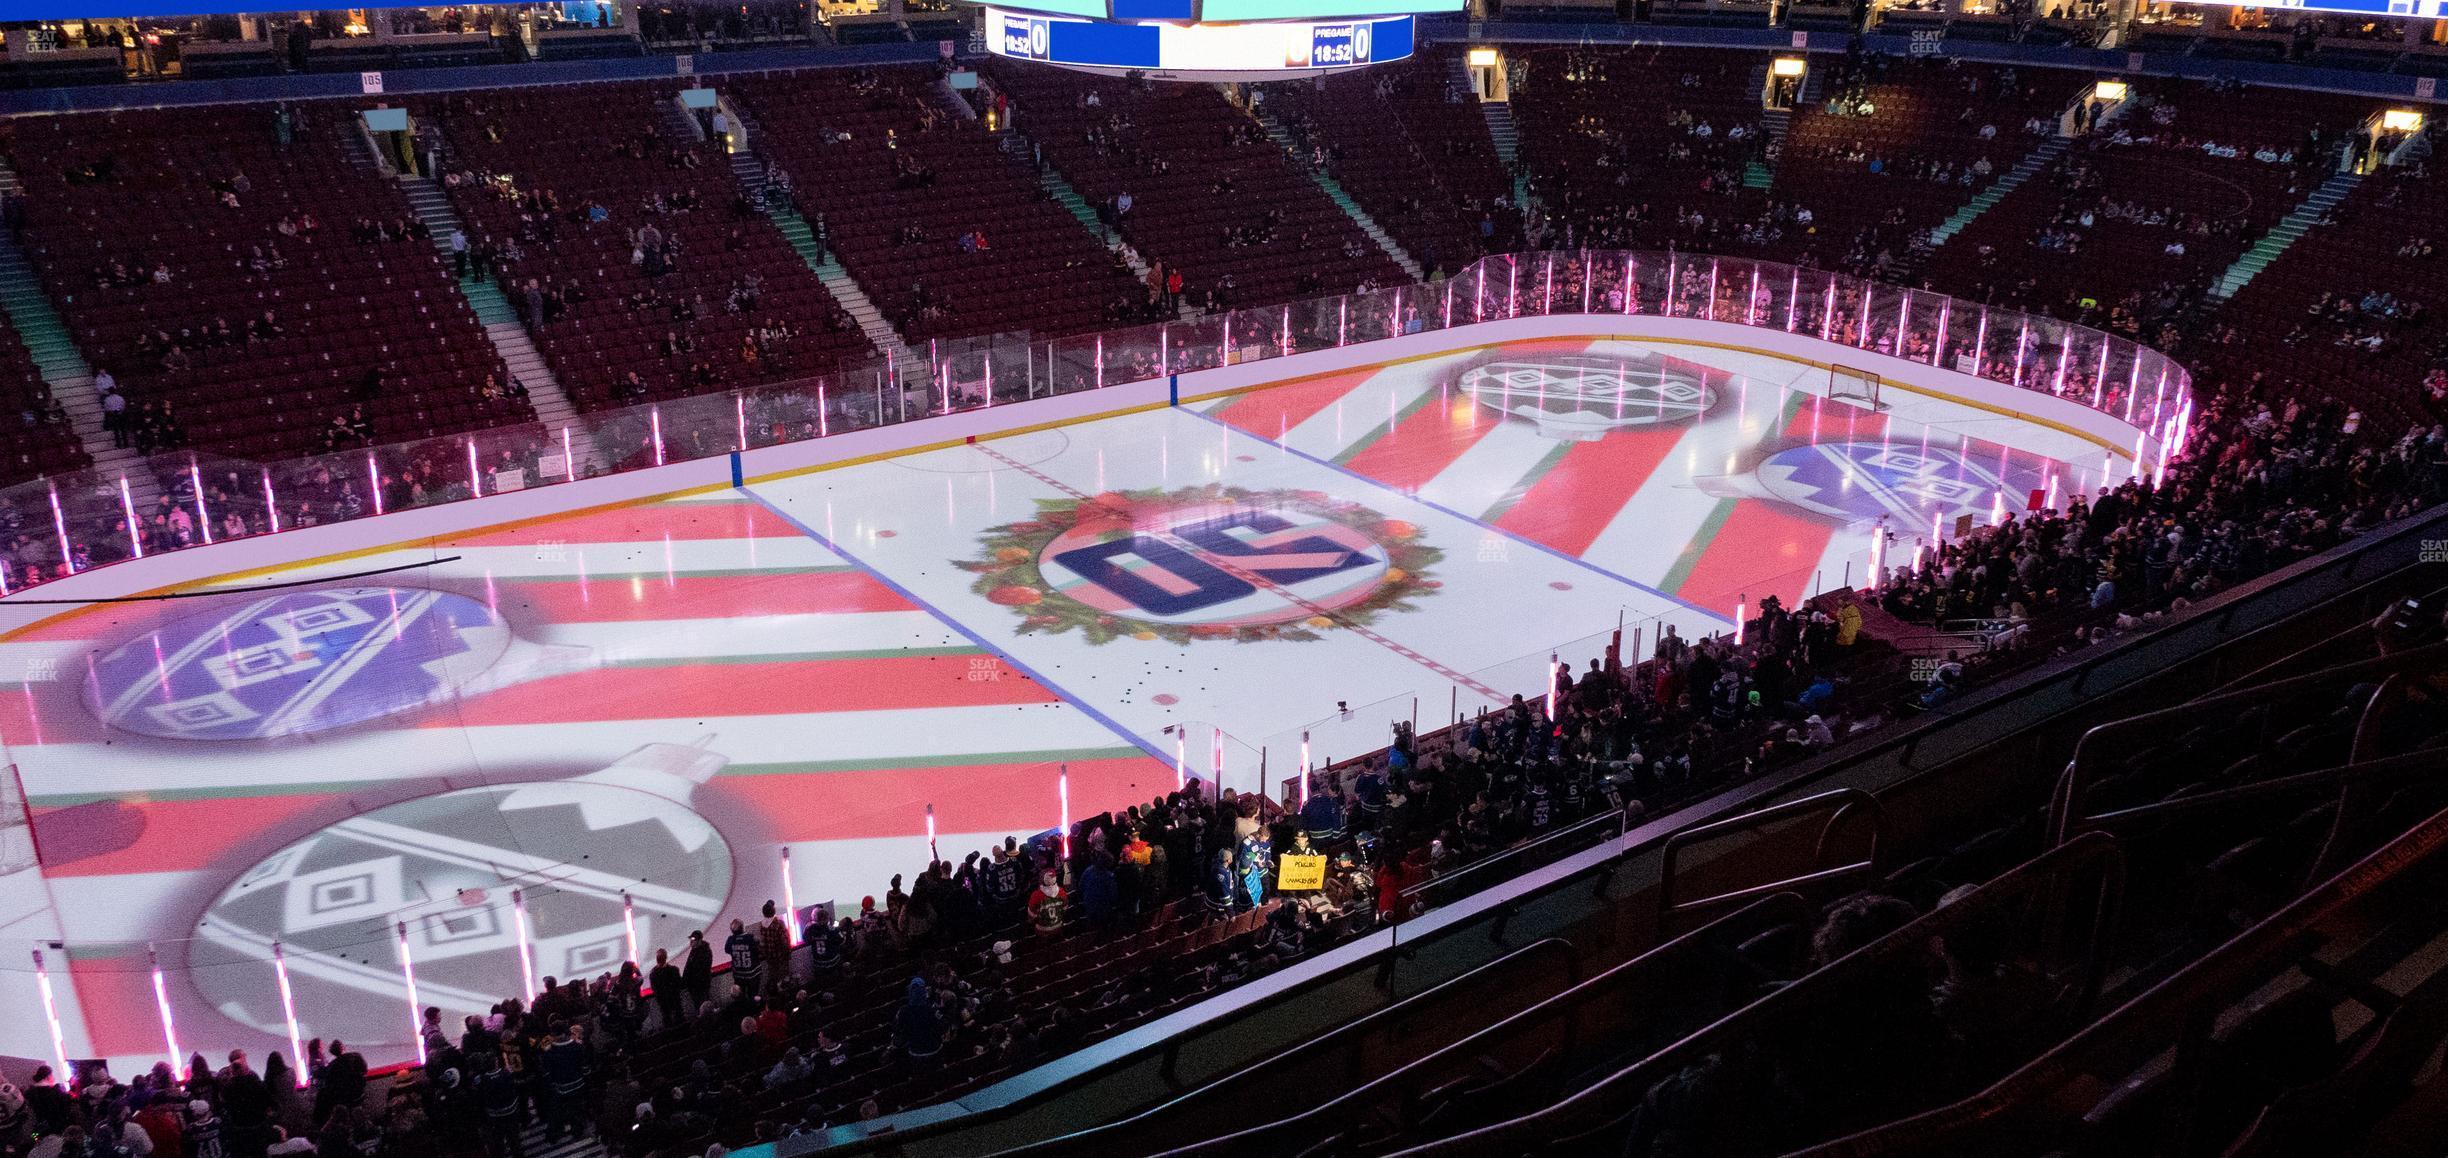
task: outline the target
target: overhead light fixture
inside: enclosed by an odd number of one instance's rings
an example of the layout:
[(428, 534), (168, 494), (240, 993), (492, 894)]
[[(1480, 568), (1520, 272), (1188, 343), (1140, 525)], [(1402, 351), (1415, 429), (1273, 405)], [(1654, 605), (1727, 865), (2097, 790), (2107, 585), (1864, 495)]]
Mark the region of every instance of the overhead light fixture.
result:
[(2419, 131), (2425, 123), (2425, 116), (2420, 112), (2409, 109), (2393, 109), (2382, 112), (2381, 126), (2384, 131), (2409, 132)]
[(1806, 72), (1806, 62), (1804, 58), (1787, 56), (1774, 59), (1772, 63), (1772, 74), (1779, 77), (1800, 77)]
[(1466, 57), (1467, 64), (1472, 67), (1491, 67), (1496, 65), (1499, 59), (1497, 51), (1492, 48), (1475, 48), (1468, 50)]
[(2103, 80), (2096, 83), (2093, 93), (2095, 99), (2104, 102), (2121, 102), (2129, 97), (2129, 86), (2127, 82), (2116, 80)]

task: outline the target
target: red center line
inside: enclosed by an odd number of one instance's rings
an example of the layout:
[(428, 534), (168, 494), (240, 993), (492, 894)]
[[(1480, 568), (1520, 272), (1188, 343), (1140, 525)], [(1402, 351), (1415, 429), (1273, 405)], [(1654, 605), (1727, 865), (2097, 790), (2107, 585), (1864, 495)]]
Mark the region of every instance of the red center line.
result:
[[(1269, 591), (1315, 615), (1331, 619), (1348, 630), (1495, 703), (1505, 703), (1507, 698), (1474, 678), (1291, 591), (1267, 577), (1244, 568), (1224, 558), (1211, 555), (1166, 531), (1153, 536), (1201, 557), (1227, 573)], [(1084, 501), (1092, 496), (979, 442), (974, 448), (990, 457), (1074, 499)]]

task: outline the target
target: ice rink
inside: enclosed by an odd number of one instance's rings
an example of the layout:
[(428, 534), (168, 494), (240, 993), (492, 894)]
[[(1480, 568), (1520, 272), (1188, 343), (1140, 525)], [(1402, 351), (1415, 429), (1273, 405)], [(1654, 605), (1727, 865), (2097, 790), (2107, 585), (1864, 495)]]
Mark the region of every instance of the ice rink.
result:
[[(1185, 771), (1247, 791), (1294, 774), (1304, 733), (1322, 762), (1383, 745), (1393, 719), (1428, 727), (1543, 686), (1549, 654), (1584, 665), (1612, 634), (1726, 631), (1739, 604), (1861, 583), (1881, 519), (1899, 545), (2024, 505), (2031, 491), (2091, 492), (2125, 460), (2083, 436), (1886, 385), (1877, 409), (1827, 397), (1827, 368), (1711, 346), (1609, 340), (1516, 343), (1294, 381), (1255, 392), (222, 580), (227, 594), (82, 609), (0, 642), (0, 733), (26, 787), (42, 866), (0, 880), (0, 919), (55, 930), (66, 959), (50, 961), (72, 1055), (157, 1060), (165, 1049), (152, 965), (186, 1049), (287, 1048), (281, 970), (306, 1036), (341, 1036), (382, 1063), (410, 1049), (404, 959), (451, 1024), (539, 976), (589, 976), (774, 900), (856, 902), (924, 864), (929, 828), (946, 858), (1170, 791)], [(0, 1053), (50, 1055), (41, 1018), (0, 1018)]]

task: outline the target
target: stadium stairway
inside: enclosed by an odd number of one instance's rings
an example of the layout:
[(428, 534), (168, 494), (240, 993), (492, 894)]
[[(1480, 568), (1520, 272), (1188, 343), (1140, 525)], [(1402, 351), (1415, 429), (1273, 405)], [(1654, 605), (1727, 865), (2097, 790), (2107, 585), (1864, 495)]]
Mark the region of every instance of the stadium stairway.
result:
[(1930, 245), (1942, 245), (1968, 226), (1983, 213), (2056, 161), (2069, 148), (2069, 138), (2050, 137), (2035, 148), (2002, 176), (1975, 195), (1945, 221), (1930, 231)]
[(1529, 175), (1519, 161), (1519, 137), (1508, 102), (1481, 101), (1479, 106), (1489, 128), (1490, 138), (1498, 158), (1512, 175), (1514, 204), (1518, 207), (1526, 207), (1529, 199)]
[[(928, 358), (905, 342), (844, 267), (829, 252), (819, 254), (813, 227), (793, 206), (767, 206), (766, 210), (776, 227), (875, 347), (886, 352), (903, 384), (926, 380), (929, 371)], [(765, 180), (763, 162), (752, 149), (731, 153), (730, 164), (736, 179), (753, 203), (764, 204)]]
[[(1791, 125), (1792, 116), (1790, 111), (1782, 109), (1769, 109), (1762, 112), (1760, 118), (1762, 132), (1766, 135), (1766, 149), (1780, 155)], [(1774, 169), (1762, 159), (1755, 158), (1746, 164), (1742, 179), (1745, 188), (1765, 190), (1772, 186), (1774, 175)]]
[(547, 1142), (543, 1121), (532, 1116), (523, 1128), (521, 1141), (524, 1155), (528, 1158), (609, 1158), (610, 1152), (598, 1135), (592, 1133), (555, 1142)]
[[(1767, 108), (1760, 113), (1760, 126), (1764, 137), (1763, 154), (1780, 156), (1792, 122), (1792, 109)], [(1756, 157), (1746, 163), (1742, 178), (1742, 185), (1747, 189), (1768, 190), (1774, 183), (1774, 166), (1768, 161)], [(1752, 69), (1751, 86), (1754, 91), (1765, 91), (1771, 65), (1769, 61), (1763, 60)], [(1805, 82), (1817, 80), (1819, 73), (1811, 72)]]
[(1304, 172), (1382, 250), (1416, 283), (1427, 280), (1424, 268), (1354, 200), (1340, 184), (1322, 168), (1312, 165), (1296, 144), (1287, 128), (1276, 118), (1256, 106), (1248, 106), (1247, 112), (1265, 131), (1268, 137), (1284, 150), (1296, 168)]
[[(526, 388), (539, 421), (547, 425), (561, 425), (576, 415), (575, 409), (495, 280), (461, 276), (456, 280), (512, 379)], [(429, 178), (400, 174), (399, 180), (415, 212), (428, 230), (442, 261), (450, 264), (450, 238), (464, 228), (440, 186)]]
[(2255, 241), (2223, 274), (2210, 294), (2215, 300), (2230, 299), (2270, 265), (2344, 199), (2363, 180), (2360, 174), (2342, 172), (2333, 175), (2313, 191), (2291, 212), (2267, 233)]
[[(105, 476), (124, 475), (138, 509), (149, 509), (159, 492), (158, 482), (133, 448), (115, 448), (102, 423), (102, 409), (93, 387), (93, 371), (78, 350), (68, 328), (49, 301), (41, 282), (14, 236), (0, 230), (0, 307), (31, 353), (40, 376), (65, 412), (92, 464), (90, 469)], [(24, 195), (13, 168), (0, 161), (0, 200)]]
[(662, 110), (666, 128), (675, 135), (677, 139), (703, 141), (707, 139), (707, 130), (682, 103), (682, 98), (676, 94), (663, 103)]
[[(1121, 257), (1137, 276), (1144, 279), (1150, 269), (1146, 261), (1132, 248), (1121, 243), (1117, 235), (1099, 219), (1095, 209), (1052, 164), (1038, 165), (1040, 186), (1054, 202), (1072, 215), (1107, 248)], [(1017, 148), (1034, 151), (1036, 144), (1024, 135), (1011, 131), (1008, 139), (1017, 142)]]

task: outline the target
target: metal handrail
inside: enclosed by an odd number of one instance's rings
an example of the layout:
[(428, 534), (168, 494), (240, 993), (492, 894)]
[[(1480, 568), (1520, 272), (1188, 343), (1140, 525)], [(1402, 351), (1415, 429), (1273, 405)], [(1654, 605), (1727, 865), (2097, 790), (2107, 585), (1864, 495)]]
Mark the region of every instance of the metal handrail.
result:
[(1988, 913), (1988, 909), (2056, 875), (2097, 867), (2101, 876), (2084, 967), (2085, 987), (2074, 1008), (2084, 1008), (2096, 995), (2105, 965), (2099, 953), (2123, 892), (2123, 854), (2117, 842), (2106, 834), (2092, 833), (2050, 850), (1998, 876), (1957, 901), (1925, 915), (1704, 1027), (1546, 1108), (1518, 1118), (1398, 1152), (1400, 1156), (1506, 1154), (1544, 1145), (1639, 1098), (1664, 1074), (1763, 1018), (1811, 999), (1821, 986), (1855, 976), (1902, 953), (1922, 951), (1929, 943)]
[(1164, 1158), (1190, 1158), (1251, 1152), (1253, 1145), (1281, 1146), (1285, 1135), (1307, 1125), (1325, 1126), (1450, 1058), (1481, 1055), (1492, 1044), (1530, 1027), (1566, 1014), (1570, 1007), (1594, 995), (1636, 984), (1684, 951), (1729, 930), (1801, 918), (1809, 909), (1797, 893), (1766, 897), (1706, 925), (1659, 944), (1564, 991), (1306, 1111), (1222, 1136), (1201, 1140), (1164, 1153)]
[(1413, 899), (1431, 890), (1449, 885), (1455, 881), (1528, 855), (1534, 851), (1555, 846), (1594, 830), (1612, 825), (1619, 839), (1628, 820), (1621, 809), (1610, 808), (1605, 811), (1588, 817), (1541, 837), (1492, 852), (1468, 863), (1402, 889), (1400, 895), (1407, 899)]
[[(1840, 788), (1729, 818), (1692, 826), (1670, 836), (1663, 847), (1658, 909), (1659, 928), (1665, 928), (1675, 916), (1739, 900), (1877, 869), (1884, 814), (1876, 797), (1859, 788)], [(1871, 816), (1871, 848), (1866, 859), (1839, 866), (1822, 867), (1805, 874), (1690, 901), (1677, 902), (1675, 889), (1680, 855), (1691, 846), (1737, 832), (1753, 831), (1799, 816), (1823, 812), (1830, 814), (1814, 849), (1813, 864), (1824, 864), (1829, 838), (1848, 813), (1859, 807)]]
[(2176, 706), (2114, 720), (2093, 727), (2079, 738), (2051, 808), (2047, 832), (2051, 843), (2063, 843), (2078, 826), (2086, 792), (2107, 759), (2110, 742), (2128, 734), (2217, 719), (2229, 719), (2241, 709), (2272, 703), (2294, 702), (2315, 688), (2372, 677), (2383, 678), (2401, 673), (2434, 671), (2448, 665), (2448, 641), (2389, 655), (2383, 655), (2269, 683), (2191, 700)]
[(1131, 1131), (1162, 1125), (1161, 1119), (1187, 1106), (1228, 1095), (1239, 1084), (1276, 1069), (1294, 1057), (1332, 1049), (1420, 1009), (1432, 1009), (1460, 987), (1512, 967), (1526, 959), (1560, 951), (1566, 956), (1568, 985), (1579, 979), (1580, 951), (1569, 939), (1548, 936), (1356, 1018), (1219, 1078), (1203, 1082), (1129, 1118), (997, 1153), (1004, 1158), (1036, 1158), (1067, 1153), (1115, 1153), (1114, 1146), (1127, 1146)]
[(2448, 852), (2448, 811), (2443, 809), (2333, 877), (1970, 1098), (1799, 1151), (1810, 1158), (1889, 1158), (1962, 1153), (1961, 1143), (1974, 1131), (2003, 1120), (2019, 1107), (2030, 1106), (2077, 1075), (2089, 1052), (2115, 1043), (2142, 1040), (2163, 1043), (2162, 1028), (2187, 1023), (2233, 1000), (2240, 990), (2258, 983), (2265, 957), (2301, 944), (2317, 927), (2407, 873)]

